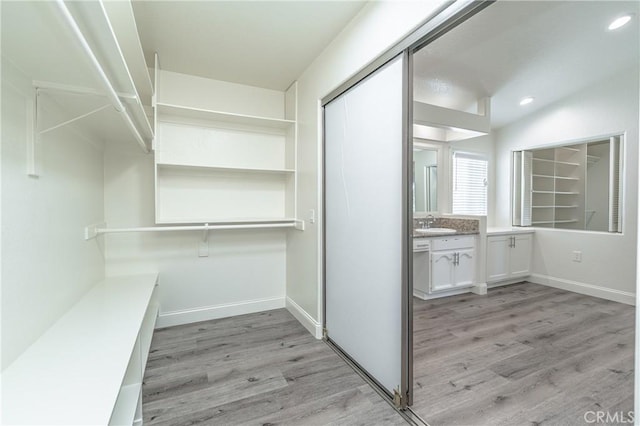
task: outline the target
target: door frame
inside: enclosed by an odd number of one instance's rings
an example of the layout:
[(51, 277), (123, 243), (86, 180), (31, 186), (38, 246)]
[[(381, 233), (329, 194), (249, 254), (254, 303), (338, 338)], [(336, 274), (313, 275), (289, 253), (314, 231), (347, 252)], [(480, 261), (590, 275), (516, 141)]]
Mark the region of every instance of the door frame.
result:
[[(321, 255), (322, 267), (322, 320), (323, 340), (331, 347), (384, 397), (398, 409), (403, 411), (413, 404), (413, 320), (412, 238), (413, 220), (411, 185), (412, 177), (413, 149), (412, 123), (413, 119), (413, 53), (446, 33), (496, 1), (496, 0), (460, 0), (447, 2), (426, 19), (425, 23), (382, 54), (341, 85), (321, 99), (322, 115), (322, 167), (321, 171), (322, 193), (322, 251)], [(399, 394), (395, 396), (390, 394), (354, 360), (329, 338), (326, 327), (326, 180), (325, 151), (326, 147), (325, 112), (326, 105), (383, 67), (399, 55), (403, 55), (403, 86), (402, 173), (404, 180), (402, 186), (402, 198), (403, 210), (401, 227), (402, 231), (401, 306), (401, 334), (401, 381)]]

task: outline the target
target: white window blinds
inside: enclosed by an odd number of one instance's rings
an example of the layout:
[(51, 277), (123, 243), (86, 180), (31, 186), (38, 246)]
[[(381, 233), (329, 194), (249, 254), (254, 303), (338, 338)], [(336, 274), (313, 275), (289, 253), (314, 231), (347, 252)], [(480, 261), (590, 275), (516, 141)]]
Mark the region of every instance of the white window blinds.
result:
[(453, 156), (453, 187), (452, 214), (487, 215), (487, 191), (488, 161), (483, 157), (477, 154), (462, 152), (455, 152)]

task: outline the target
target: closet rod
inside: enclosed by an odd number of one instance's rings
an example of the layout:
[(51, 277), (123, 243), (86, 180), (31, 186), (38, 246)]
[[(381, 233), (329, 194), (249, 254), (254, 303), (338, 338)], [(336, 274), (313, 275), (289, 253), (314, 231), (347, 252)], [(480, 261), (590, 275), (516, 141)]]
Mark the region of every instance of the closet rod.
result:
[(108, 78), (104, 70), (97, 59), (75, 20), (64, 3), (64, 0), (56, 0), (56, 3), (64, 19), (66, 20), (76, 39), (84, 51), (92, 66), (106, 90), (106, 94), (111, 103), (116, 111), (120, 113), (126, 124), (133, 134), (136, 140), (145, 153), (149, 153), (147, 146), (124, 106), (120, 100), (116, 92)]
[(133, 228), (98, 228), (95, 230), (96, 234), (116, 233), (137, 232), (151, 232), (174, 231), (189, 231), (193, 230), (200, 231), (216, 230), (235, 229), (249, 229), (272, 228), (297, 228), (298, 226), (296, 222), (284, 222), (280, 223), (239, 224), (221, 225), (196, 225), (174, 226), (141, 227)]

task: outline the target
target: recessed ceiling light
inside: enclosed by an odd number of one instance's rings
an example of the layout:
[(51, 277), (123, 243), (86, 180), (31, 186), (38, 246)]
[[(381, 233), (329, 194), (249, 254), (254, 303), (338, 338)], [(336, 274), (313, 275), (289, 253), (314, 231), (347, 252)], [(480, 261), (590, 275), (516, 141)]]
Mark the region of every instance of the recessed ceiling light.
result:
[(532, 97), (526, 97), (522, 99), (519, 104), (522, 106), (529, 104), (532, 102), (533, 102), (534, 98)]
[(608, 25), (608, 30), (614, 30), (619, 28), (623, 26), (628, 23), (631, 19), (632, 15), (626, 15), (619, 17), (610, 23), (609, 27)]

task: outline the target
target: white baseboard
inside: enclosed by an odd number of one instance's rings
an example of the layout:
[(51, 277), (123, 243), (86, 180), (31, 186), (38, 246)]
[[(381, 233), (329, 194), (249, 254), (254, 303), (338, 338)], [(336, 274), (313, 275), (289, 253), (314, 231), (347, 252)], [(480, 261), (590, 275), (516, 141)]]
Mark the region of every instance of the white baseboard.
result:
[(267, 298), (266, 299), (252, 300), (185, 310), (166, 312), (161, 312), (156, 323), (156, 328), (160, 328), (191, 323), (246, 314), (271, 310), (285, 307), (285, 297)]
[(413, 296), (423, 300), (428, 300), (446, 297), (468, 293), (473, 292), (473, 286), (468, 286), (470, 287), (456, 288), (449, 290), (443, 291), (439, 291), (432, 293), (425, 293), (419, 290), (414, 289)]
[(487, 295), (487, 287), (488, 289), (487, 283), (477, 283), (471, 288), (471, 292), (478, 295)]
[(635, 294), (627, 292), (608, 288), (574, 281), (557, 278), (539, 274), (532, 274), (528, 279), (529, 282), (548, 286), (591, 296), (609, 300), (630, 305), (635, 305)]
[(489, 289), (499, 287), (515, 284), (520, 283), (527, 281), (531, 281), (532, 282), (528, 275), (524, 277), (519, 277), (507, 280), (496, 282), (491, 283), (487, 283), (487, 286)]
[(418, 290), (414, 288), (413, 292), (413, 296), (418, 298), (422, 300), (428, 300), (428, 294), (420, 290)]
[(307, 312), (296, 303), (290, 298), (286, 296), (286, 308), (316, 339), (322, 339), (322, 325), (318, 322)]

